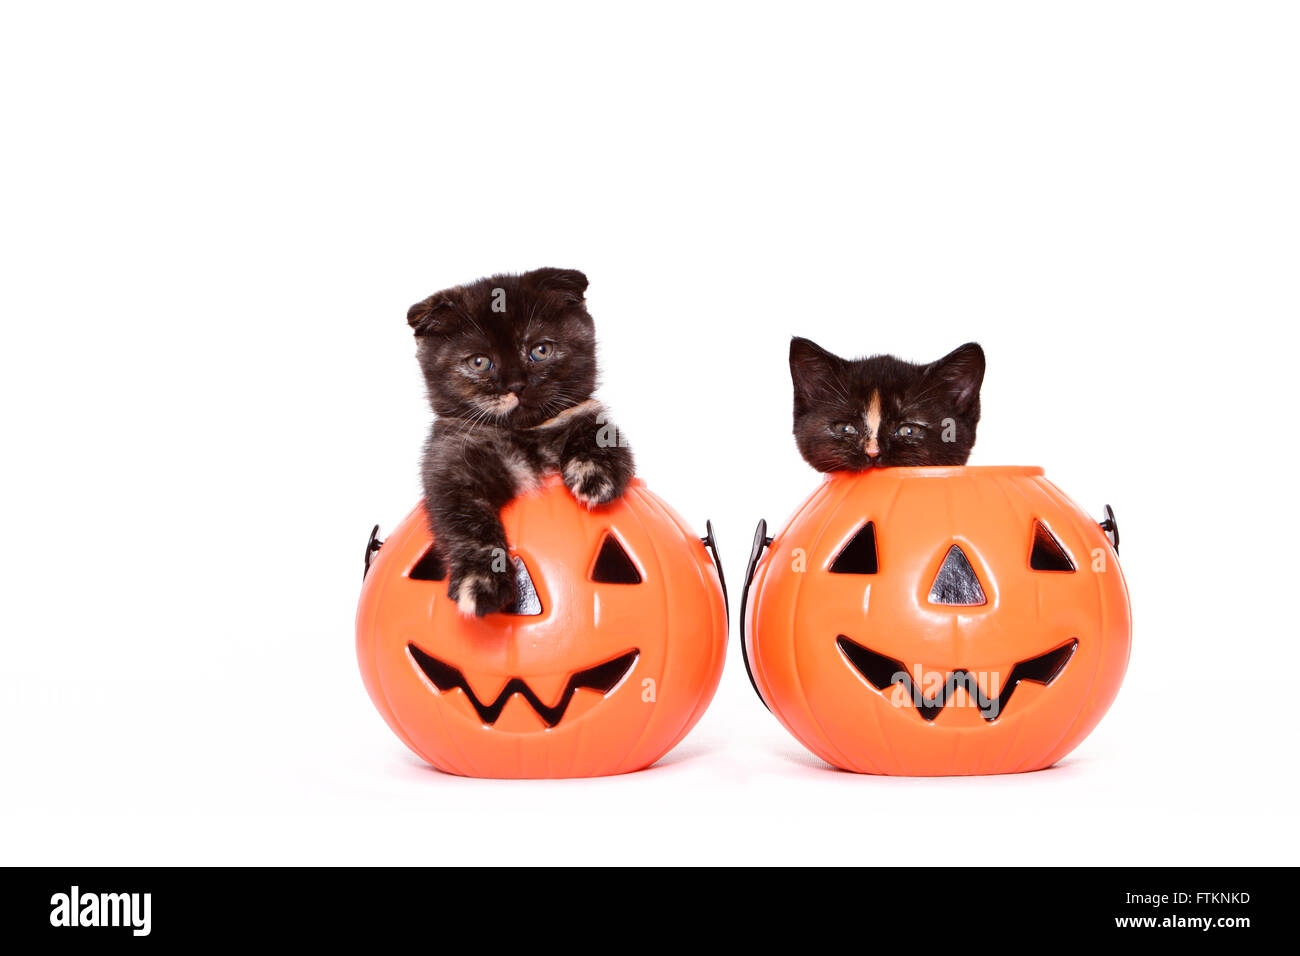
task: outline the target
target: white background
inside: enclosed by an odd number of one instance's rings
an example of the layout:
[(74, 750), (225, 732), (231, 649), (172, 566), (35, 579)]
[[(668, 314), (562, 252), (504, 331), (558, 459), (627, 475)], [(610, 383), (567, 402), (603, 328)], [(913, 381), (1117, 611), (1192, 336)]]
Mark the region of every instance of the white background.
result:
[[(1293, 861), (1296, 853), (1295, 386), (1300, 147), (1297, 13), (1285, 4), (1123, 3), (1075, 4), (590, 4), (8, 4), (0, 16), (3, 508), (0, 692), (0, 862), (55, 864), (298, 862), (845, 862), (1240, 863)], [(404, 310), (432, 291), (488, 273), (544, 265), (583, 268), (601, 342), (606, 398), (632, 440), (644, 479), (699, 528), (712, 516), (736, 595), (756, 519), (780, 523), (817, 481), (790, 438), (787, 338), (802, 333), (841, 353), (891, 352), (925, 361), (974, 338), (990, 358), (974, 464), (1033, 463), (1091, 512), (1115, 505), (1135, 614), (1134, 656), (1124, 689), (1102, 726), (1057, 769), (1009, 778), (909, 780), (839, 774), (805, 753), (752, 697), (734, 644), (717, 699), (690, 738), (652, 771), (594, 781), (492, 782), (442, 776), (410, 755), (375, 714), (356, 672), (352, 631), (363, 541), (375, 520), (389, 530), (418, 498), (418, 453), (429, 421)]]

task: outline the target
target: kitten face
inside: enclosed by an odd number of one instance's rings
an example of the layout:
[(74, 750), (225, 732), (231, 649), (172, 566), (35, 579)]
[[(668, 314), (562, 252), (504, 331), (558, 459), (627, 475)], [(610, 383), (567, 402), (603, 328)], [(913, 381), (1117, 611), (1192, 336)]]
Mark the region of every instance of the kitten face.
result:
[(804, 338), (792, 339), (789, 362), (794, 386), (794, 432), (801, 455), (818, 471), (859, 471), (878, 466), (965, 465), (973, 445), (980, 413), (979, 392), (986, 364), (979, 344), (967, 343), (936, 362), (921, 366), (886, 355), (854, 360), (842, 359)]
[(417, 337), (417, 352), (434, 412), (440, 416), (489, 421), (506, 427), (529, 428), (590, 397), (596, 383), (595, 339), (592, 319), (585, 307), (586, 276), (575, 270), (545, 268), (518, 275), (496, 275), (437, 293), (410, 308), (407, 318)]

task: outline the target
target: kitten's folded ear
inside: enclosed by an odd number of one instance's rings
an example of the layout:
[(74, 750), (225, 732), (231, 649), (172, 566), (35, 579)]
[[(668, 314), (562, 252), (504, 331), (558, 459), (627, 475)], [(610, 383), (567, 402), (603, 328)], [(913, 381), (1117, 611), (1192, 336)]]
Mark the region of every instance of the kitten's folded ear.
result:
[(583, 302), (589, 279), (583, 273), (577, 270), (546, 267), (529, 272), (525, 275), (537, 289), (543, 291), (554, 291), (562, 294), (576, 304)]
[(808, 339), (794, 336), (790, 343), (789, 362), (794, 389), (796, 413), (830, 386), (832, 377), (843, 363), (842, 359)]
[(429, 336), (449, 332), (459, 313), (460, 299), (459, 290), (452, 289), (439, 292), (412, 306), (408, 311), (407, 321), (417, 336)]
[(966, 413), (977, 404), (985, 370), (985, 357), (982, 348), (976, 343), (971, 342), (961, 346), (942, 358), (930, 364), (925, 371), (926, 380), (940, 383), (950, 396), (957, 411)]

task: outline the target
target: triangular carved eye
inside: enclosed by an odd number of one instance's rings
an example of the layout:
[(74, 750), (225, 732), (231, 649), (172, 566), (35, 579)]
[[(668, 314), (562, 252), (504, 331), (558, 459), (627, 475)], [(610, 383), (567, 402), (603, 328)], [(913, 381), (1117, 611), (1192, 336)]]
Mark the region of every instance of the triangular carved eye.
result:
[(874, 522), (867, 522), (856, 533), (837, 555), (829, 569), (831, 573), (844, 574), (878, 574), (878, 563)]
[(1032, 570), (1059, 572), (1075, 572), (1076, 568), (1070, 557), (1048, 528), (1041, 521), (1035, 520), (1033, 543), (1030, 558), (1030, 566)]
[(590, 576), (592, 582), (618, 584), (642, 584), (642, 576), (636, 565), (616, 537), (612, 534), (606, 533), (593, 565)]
[(526, 565), (519, 556), (511, 556), (516, 572), (516, 598), (512, 605), (505, 609), (505, 613), (524, 616), (540, 615), (542, 611), (541, 602)]
[(437, 553), (435, 546), (431, 545), (425, 553), (411, 570), (408, 576), (411, 580), (432, 581), (444, 581), (447, 576), (447, 570), (445, 564)]
[(948, 551), (932, 585), (928, 597), (932, 604), (952, 606), (975, 606), (987, 603), (986, 597), (978, 578), (967, 557), (959, 546), (953, 545)]

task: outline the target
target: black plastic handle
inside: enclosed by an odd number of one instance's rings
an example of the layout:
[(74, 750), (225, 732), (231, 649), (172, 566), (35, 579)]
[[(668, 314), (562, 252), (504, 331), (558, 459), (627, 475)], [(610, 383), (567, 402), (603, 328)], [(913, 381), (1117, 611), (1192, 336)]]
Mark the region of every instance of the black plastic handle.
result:
[(371, 531), (365, 550), (364, 563), (363, 581), (368, 574), (373, 560), (373, 556), (379, 551), (383, 543), (378, 537), (379, 530), (379, 526), (377, 523)]
[(710, 553), (717, 570), (723, 594), (728, 626), (730, 621), (729, 598), (722, 564), (711, 520), (706, 519), (706, 535), (700, 539)]
[(757, 687), (748, 655), (744, 636), (745, 616), (750, 588), (760, 559), (764, 550), (771, 545), (773, 538), (767, 535), (767, 527), (765, 519), (760, 519), (756, 528), (742, 592), (740, 611), (740, 637), (742, 657), (749, 681), (760, 701), (768, 707)]
[(1118, 553), (1120, 538), (1118, 524), (1113, 510), (1109, 504), (1105, 504), (1104, 509), (1105, 519), (1099, 523), (1101, 527), (1107, 534), (1114, 550)]

